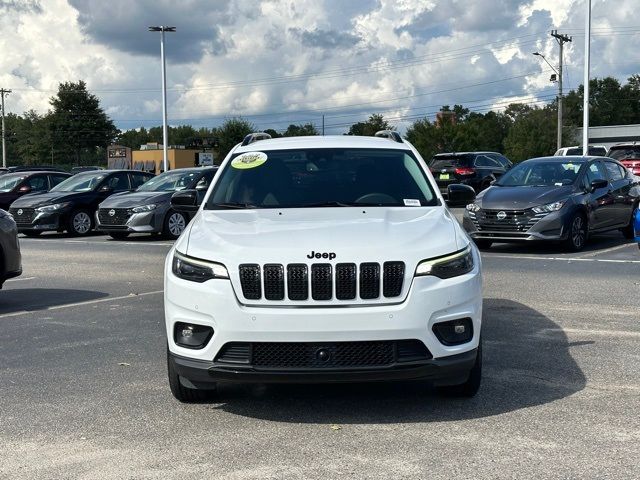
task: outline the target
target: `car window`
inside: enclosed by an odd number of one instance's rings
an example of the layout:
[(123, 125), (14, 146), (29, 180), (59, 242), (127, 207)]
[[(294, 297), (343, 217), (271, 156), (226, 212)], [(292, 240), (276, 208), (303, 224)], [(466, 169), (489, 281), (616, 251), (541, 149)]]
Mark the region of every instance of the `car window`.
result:
[(195, 187), (198, 190), (202, 190), (207, 189), (210, 184), (211, 179), (206, 177), (207, 176), (203, 176), (197, 183)]
[(494, 185), (511, 187), (516, 186), (542, 187), (545, 186), (561, 186), (572, 185), (577, 180), (580, 170), (583, 166), (585, 162), (578, 162), (567, 160), (566, 162), (550, 161), (526, 161), (515, 166), (507, 171)]
[(0, 179), (0, 192), (10, 192), (25, 178), (25, 174), (4, 174)]
[(208, 209), (226, 208), (225, 204), (233, 204), (247, 208), (301, 208), (317, 206), (337, 207), (344, 206), (433, 206), (438, 204), (438, 200), (422, 168), (410, 151), (389, 149), (346, 149), (310, 148), (246, 153), (234, 156), (219, 174), (219, 178), (207, 204)]
[(463, 167), (468, 167), (472, 165), (473, 159), (473, 155), (451, 155), (439, 154), (441, 155), (434, 156), (429, 165), (432, 170), (439, 170), (448, 168)]
[(116, 173), (106, 180), (105, 185), (109, 187), (114, 191), (124, 191), (129, 189), (129, 181), (128, 177), (129, 177), (127, 173)]
[(604, 168), (600, 162), (594, 162), (589, 165), (585, 178), (587, 183), (586, 187), (590, 187), (592, 182), (596, 180), (608, 180)]
[(610, 181), (612, 182), (622, 180), (625, 176), (617, 164), (612, 162), (606, 161), (604, 163), (606, 167)]
[(135, 189), (139, 187), (145, 183), (153, 177), (149, 175), (141, 174), (131, 174), (131, 184), (133, 189)]
[(65, 180), (70, 177), (59, 175), (50, 175), (49, 178), (51, 187), (53, 187), (57, 185)]
[(619, 161), (623, 160), (636, 159), (640, 159), (640, 145), (630, 146), (612, 147), (609, 152), (608, 156), (614, 159)]
[(510, 167), (510, 161), (505, 157), (501, 155), (497, 154), (492, 154), (488, 157), (492, 158), (498, 162), (502, 167), (506, 169)]
[(33, 192), (44, 191), (48, 190), (48, 186), (46, 176), (43, 175), (39, 176), (33, 176), (27, 179), (25, 183), (30, 187)]
[(501, 166), (496, 160), (485, 155), (478, 155), (475, 160), (474, 166), (478, 167), (501, 168)]

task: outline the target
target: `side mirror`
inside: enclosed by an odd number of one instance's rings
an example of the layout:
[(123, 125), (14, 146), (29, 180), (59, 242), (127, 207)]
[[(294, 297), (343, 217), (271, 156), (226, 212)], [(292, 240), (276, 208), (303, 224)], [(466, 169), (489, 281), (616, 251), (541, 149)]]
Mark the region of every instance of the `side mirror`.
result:
[(113, 189), (113, 188), (107, 185), (103, 185), (105, 186), (100, 187), (99, 191), (102, 192), (107, 193), (115, 191)]
[(448, 197), (448, 203), (452, 205), (467, 205), (474, 202), (476, 197), (475, 190), (471, 187), (467, 185), (459, 184), (452, 184), (447, 187)]
[(18, 192), (23, 193), (30, 193), (32, 190), (30, 186), (26, 185), (22, 186), (18, 189)]
[(594, 191), (602, 188), (606, 188), (610, 185), (608, 181), (603, 179), (598, 179), (600, 180), (593, 180), (591, 183), (591, 191)]
[(170, 203), (172, 208), (177, 211), (188, 212), (194, 212), (198, 210), (200, 201), (199, 203), (197, 192), (196, 190), (184, 190), (176, 192), (172, 195)]

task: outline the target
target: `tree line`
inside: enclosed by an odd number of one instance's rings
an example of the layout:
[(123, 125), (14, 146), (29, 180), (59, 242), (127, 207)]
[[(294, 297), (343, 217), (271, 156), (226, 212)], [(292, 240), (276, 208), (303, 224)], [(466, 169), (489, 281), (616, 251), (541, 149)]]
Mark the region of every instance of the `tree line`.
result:
[[(84, 81), (60, 83), (56, 96), (50, 98), (51, 109), (43, 115), (31, 110), (21, 115), (9, 113), (6, 118), (6, 130), (8, 165), (24, 164), (31, 165), (52, 164), (67, 167), (74, 165), (104, 165), (106, 161), (106, 146), (116, 143), (136, 149), (141, 145), (152, 142), (162, 143), (162, 130), (161, 126), (120, 131), (101, 107), (98, 98), (88, 91)], [(436, 119), (424, 118), (414, 121), (406, 131), (405, 137), (414, 144), (424, 158), (428, 159), (439, 152), (488, 150), (503, 153), (513, 161), (521, 161), (528, 158), (553, 154), (556, 148), (557, 100), (542, 106), (514, 102), (501, 111), (475, 112), (461, 105), (444, 105)], [(592, 79), (590, 83), (590, 125), (640, 124), (640, 74), (632, 75), (624, 84), (611, 77)], [(195, 128), (189, 124), (169, 128), (169, 144), (214, 150), (220, 160), (247, 134), (257, 130), (252, 123), (242, 118), (230, 118), (218, 127)], [(564, 145), (575, 144), (575, 129), (582, 125), (583, 85), (571, 91), (564, 97)], [(396, 128), (380, 114), (372, 114), (367, 120), (353, 124), (344, 133), (348, 135), (373, 135), (376, 131)], [(320, 135), (317, 128), (313, 123), (291, 124), (285, 131), (263, 130), (273, 137), (311, 135)]]

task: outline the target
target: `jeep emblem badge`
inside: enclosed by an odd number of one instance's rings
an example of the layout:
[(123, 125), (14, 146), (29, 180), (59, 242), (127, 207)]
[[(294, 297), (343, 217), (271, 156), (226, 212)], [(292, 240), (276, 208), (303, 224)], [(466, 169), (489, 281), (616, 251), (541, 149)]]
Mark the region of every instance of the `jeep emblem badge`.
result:
[(311, 251), (311, 253), (307, 255), (307, 258), (312, 259), (314, 258), (319, 259), (327, 259), (332, 260), (336, 258), (336, 254), (333, 252), (319, 252)]
[(499, 211), (497, 215), (497, 219), (502, 220), (504, 220), (507, 216), (507, 214), (503, 211)]
[(21, 209), (20, 208), (17, 212), (18, 215), (22, 215), (23, 214), (23, 210)]
[(114, 209), (110, 209), (112, 210), (109, 210), (108, 215), (112, 217), (115, 216), (116, 213)]

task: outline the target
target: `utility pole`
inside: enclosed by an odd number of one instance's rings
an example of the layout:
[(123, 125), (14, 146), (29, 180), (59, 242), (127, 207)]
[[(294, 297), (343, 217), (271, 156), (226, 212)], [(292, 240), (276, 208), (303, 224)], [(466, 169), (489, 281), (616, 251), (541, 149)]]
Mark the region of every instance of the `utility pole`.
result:
[(591, 25), (591, 0), (585, 1), (587, 10), (585, 17), (585, 49), (584, 72), (584, 82), (583, 87), (584, 91), (583, 106), (583, 155), (588, 156), (589, 122), (589, 106), (590, 60), (590, 47)]
[(325, 116), (323, 113), (322, 118), (322, 136), (325, 136)]
[(3, 168), (6, 168), (6, 155), (5, 134), (5, 106), (4, 101), (5, 95), (8, 95), (12, 91), (2, 88), (0, 89), (1, 103), (1, 114), (2, 146), (2, 162)]
[(553, 30), (550, 35), (555, 38), (559, 46), (559, 58), (558, 81), (558, 121), (557, 144), (557, 149), (562, 148), (562, 139), (563, 117), (563, 51), (564, 43), (572, 42), (572, 37), (563, 34), (559, 34), (557, 30)]

